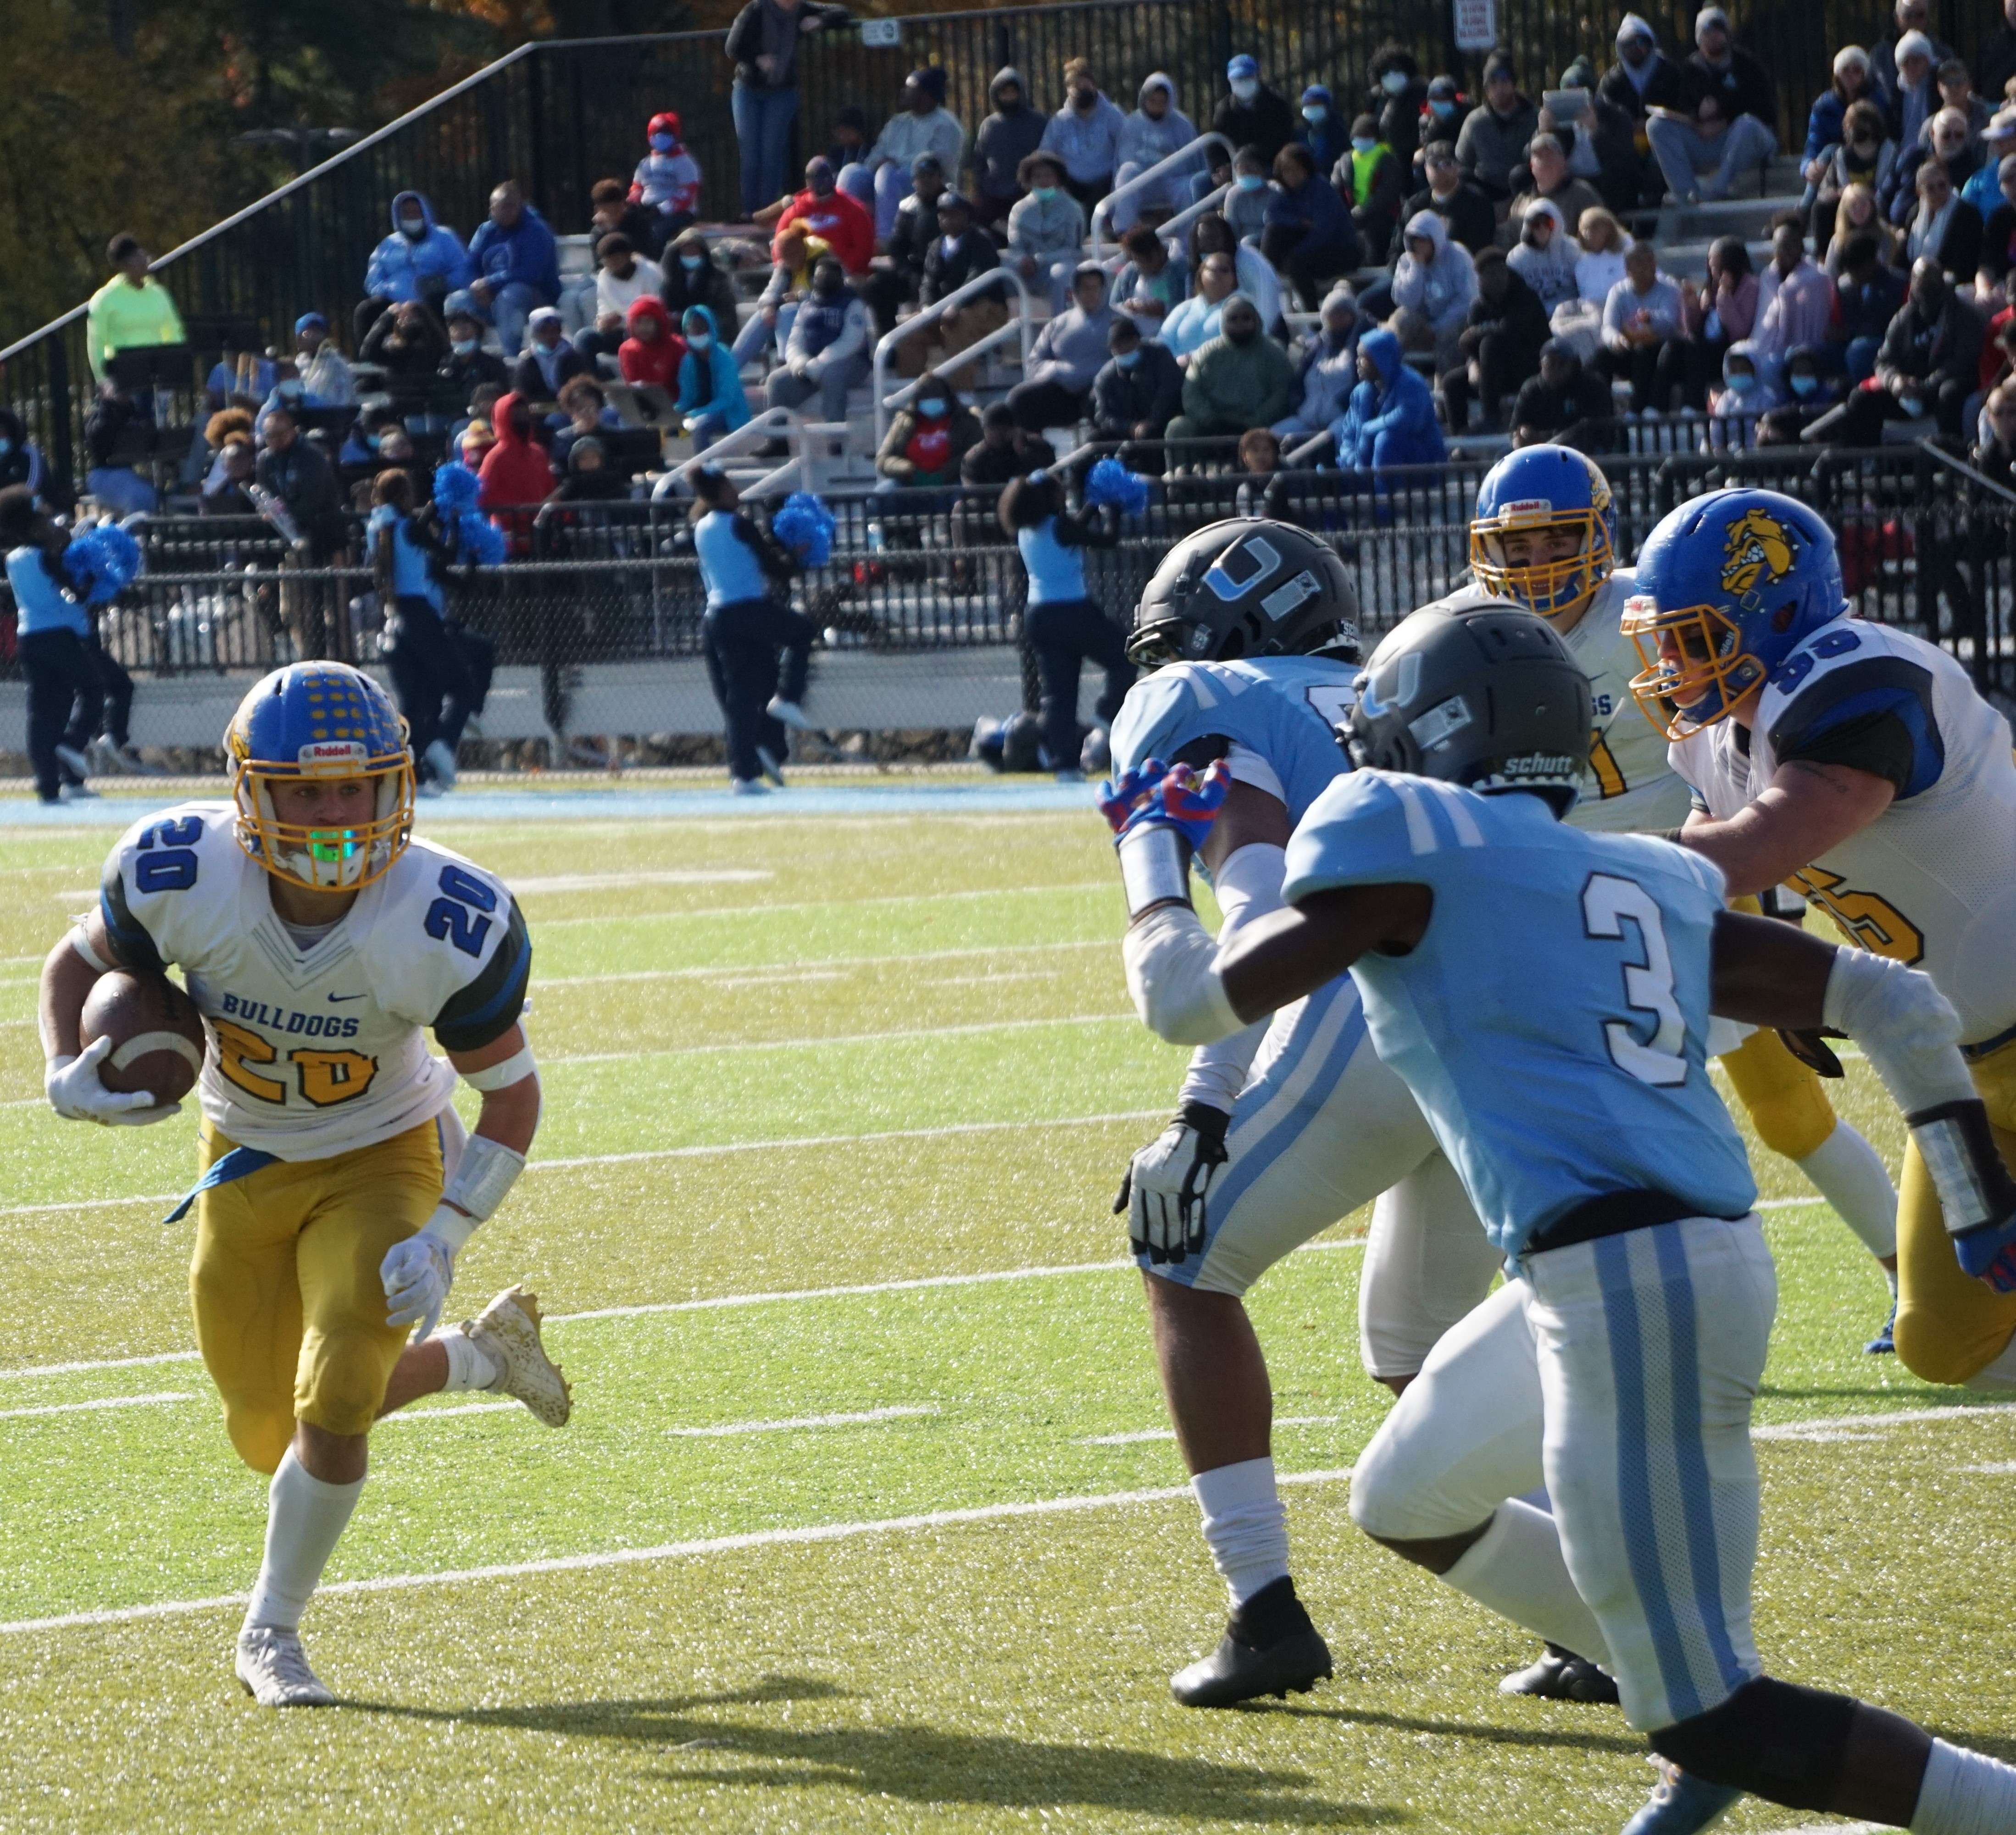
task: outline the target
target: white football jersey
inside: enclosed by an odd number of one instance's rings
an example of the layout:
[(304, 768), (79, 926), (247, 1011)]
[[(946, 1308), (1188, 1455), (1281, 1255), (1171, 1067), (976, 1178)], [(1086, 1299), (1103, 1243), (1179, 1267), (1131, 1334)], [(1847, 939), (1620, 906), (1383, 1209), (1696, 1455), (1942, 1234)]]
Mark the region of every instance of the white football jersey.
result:
[(1897, 712), (1912, 740), (1908, 778), (1885, 813), (1794, 876), (1791, 885), (1826, 911), (1850, 943), (1924, 968), (1959, 1011), (1969, 1044), (1991, 1039), (2016, 1023), (2016, 770), (2008, 723), (1976, 693), (1965, 669), (1942, 649), (1916, 636), (1874, 623), (1843, 618), (1811, 635), (1770, 675), (1750, 732), (1725, 719), (1671, 747), (1673, 765), (1694, 789), (1696, 806), (1719, 820), (1731, 818), (1771, 784), (1782, 753), (1798, 756), (1814, 738), (1867, 714)]
[(530, 964), (530, 940), (510, 893), (493, 877), (447, 849), (415, 839), (330, 931), (304, 950), (272, 910), (268, 873), (238, 845), (232, 804), (199, 801), (166, 809), (129, 829), (107, 859), (100, 896), (104, 922), (119, 956), (132, 966), (178, 965), (210, 1036), (197, 1090), (205, 1119), (230, 1140), (292, 1162), (321, 1159), (380, 1141), (432, 1119), (448, 1105), (456, 1080), (452, 1067), (429, 1052), (421, 1029), (431, 1027), (446, 1049), (470, 1051), (503, 1035), (521, 1012)]
[[(1623, 605), (1635, 589), (1635, 575), (1619, 568), (1604, 582), (1564, 641), (1590, 681), (1593, 721), (1589, 759), (1569, 822), (1579, 828), (1601, 831), (1659, 832), (1679, 827), (1691, 806), (1689, 788), (1671, 768), (1666, 740), (1641, 713), (1628, 687), (1640, 668), (1635, 646), (1620, 630)], [(1456, 610), (1473, 604), (1500, 602), (1499, 597), (1473, 584), (1436, 603), (1440, 609)]]

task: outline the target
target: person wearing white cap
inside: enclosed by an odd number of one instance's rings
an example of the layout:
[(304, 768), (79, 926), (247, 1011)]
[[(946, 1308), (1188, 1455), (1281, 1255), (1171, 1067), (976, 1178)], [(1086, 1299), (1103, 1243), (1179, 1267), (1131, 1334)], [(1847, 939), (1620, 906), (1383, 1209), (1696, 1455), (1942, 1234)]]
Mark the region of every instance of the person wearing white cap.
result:
[(1907, 149), (1917, 145), (1939, 103), (1936, 78), (1937, 56), (1935, 43), (1924, 32), (1914, 31), (1903, 34), (1895, 43), (1895, 67), (1892, 75), (1888, 106), (1900, 146)]
[(1627, 13), (1618, 26), (1615, 41), (1617, 61), (1604, 73), (1597, 86), (1598, 99), (1621, 110), (1633, 123), (1640, 199), (1655, 204), (1665, 186), (1657, 161), (1652, 157), (1647, 126), (1649, 111), (1654, 108), (1685, 109), (1687, 84), (1679, 66), (1660, 49), (1654, 27), (1640, 15)]
[(2004, 201), (2001, 171), (2003, 163), (2016, 153), (2016, 106), (2005, 108), (1991, 119), (1983, 133), (1983, 158), (1980, 168), (1962, 185), (1960, 194), (1986, 221)]
[(1899, 93), (1899, 73), (1903, 57), (1902, 39), (1914, 33), (1924, 38), (1928, 67), (1934, 67), (1953, 54), (1949, 46), (1930, 37), (1931, 20), (1930, 0), (1895, 0), (1894, 12), (1896, 30), (1891, 38), (1870, 48), (1871, 77), (1885, 104), (1894, 114)]
[(1695, 21), (1696, 49), (1684, 65), (1688, 101), (1685, 110), (1660, 109), (1652, 111), (1646, 124), (1651, 146), (1676, 201), (1724, 200), (1743, 175), (1764, 168), (1777, 151), (1775, 83), (1762, 63), (1732, 42), (1726, 13), (1712, 4), (1700, 9)]

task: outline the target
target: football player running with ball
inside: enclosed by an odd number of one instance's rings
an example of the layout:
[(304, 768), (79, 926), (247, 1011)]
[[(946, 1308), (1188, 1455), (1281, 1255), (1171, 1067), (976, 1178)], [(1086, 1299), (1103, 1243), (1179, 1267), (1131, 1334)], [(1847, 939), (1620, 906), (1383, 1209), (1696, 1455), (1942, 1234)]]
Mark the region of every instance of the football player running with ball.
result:
[[(1662, 1780), (1625, 1835), (1697, 1835), (1743, 1796), (1941, 1835), (2016, 1828), (2016, 1768), (1942, 1740), (1886, 1711), (1766, 1675), (1751, 1630), (1760, 1489), (1749, 1426), (1776, 1308), (1776, 1282), (1742, 1143), (1706, 1072), (1710, 1011), (1753, 1026), (1834, 1029), (1857, 1041), (1905, 1114), (1953, 1230), (2016, 1232), (2016, 1198), (1959, 1048), (1964, 1022), (1928, 976), (1859, 949), (1835, 949), (1790, 925), (1727, 911), (1722, 874), (1700, 854), (1654, 837), (1581, 833), (1561, 820), (1577, 797), (1592, 729), (1588, 679), (1559, 636), (1527, 611), (1493, 607), (1413, 614), (1374, 651), (1349, 723), (1355, 770), (1323, 791), (1289, 841), (1280, 909), (1219, 947), (1185, 896), (1186, 856), (1208, 838), (1226, 773), (1155, 782), (1139, 795), (1118, 844), (1129, 908), (1129, 981), (1143, 1020), (1172, 1044), (1210, 1044), (1352, 973), (1380, 1057), (1412, 1090), (1513, 1278), (1439, 1342), (1356, 1464), (1349, 1506), (1359, 1526), (1396, 1552), (1535, 1632), (1592, 1655), (1618, 1680), (1625, 1714), (1660, 1757)], [(1520, 1501), (1544, 1480), (1552, 1514)]]
[[(2003, 1159), (2016, 1164), (2016, 777), (2007, 722), (1976, 692), (1964, 667), (1932, 643), (1849, 616), (1832, 530), (1797, 500), (1769, 491), (1729, 488), (1695, 499), (1668, 515), (1646, 543), (1625, 625), (1645, 664), (1633, 690), (1672, 745), (1672, 766), (1694, 789), (1694, 806), (1676, 838), (1717, 866), (1733, 892), (1752, 892), (1789, 879), (1859, 949), (1924, 970), (1960, 1015), (1961, 1047)], [(2016, 1232), (1964, 1229), (1939, 1203), (1942, 1172), (1924, 1130), (1913, 1128), (1900, 1181), (1899, 1300), (1894, 1335), (1900, 1360), (1924, 1379), (1989, 1391), (2016, 1388)]]
[[(1402, 1387), (1435, 1342), (1487, 1289), (1500, 1262), (1409, 1092), (1373, 1051), (1355, 985), (1344, 978), (1195, 1055), (1183, 1082), (1176, 1119), (1133, 1158), (1119, 1201), (1141, 1270), (1165, 1393), (1203, 1517), (1204, 1536), (1230, 1597), (1231, 1620), (1217, 1649), (1171, 1679), (1179, 1702), (1205, 1708), (1309, 1687), (1333, 1671), (1330, 1652), (1296, 1595), (1290, 1571), (1287, 1521), (1271, 1456), (1272, 1397), (1265, 1361), (1242, 1296), (1272, 1264), (1360, 1206), (1377, 1199), (1370, 1259), (1386, 1242), (1405, 1246), (1376, 1284), (1391, 1303), (1362, 1314), (1363, 1356), (1374, 1377)], [(1358, 669), (1356, 596), (1335, 552), (1321, 539), (1278, 521), (1237, 520), (1198, 530), (1171, 550), (1143, 593), (1128, 654), (1150, 672), (1131, 690), (1111, 731), (1114, 773), (1103, 805), (1117, 828), (1161, 769), (1221, 773), (1229, 789), (1197, 856), (1222, 912), (1222, 941), (1277, 909), (1290, 828), (1349, 763), (1339, 744)], [(1143, 899), (1168, 889), (1129, 886)]]
[[(299, 1620), (364, 1487), (369, 1428), (383, 1414), (433, 1392), (486, 1388), (516, 1396), (549, 1426), (567, 1422), (569, 1390), (542, 1347), (536, 1301), (514, 1287), (463, 1326), (434, 1333), (462, 1244), (495, 1210), (521, 1170), (540, 1116), (540, 1083), (520, 1020), (531, 954), (524, 920), (506, 889), (467, 860), (411, 836), (416, 780), (403, 721), (376, 681), (343, 664), (304, 662), (274, 672), (246, 696), (225, 736), (235, 781), (232, 802), (186, 802), (136, 824), (107, 858), (99, 905), (53, 949), (42, 970), (40, 1015), (49, 1101), (66, 1119), (151, 1123), (179, 1109), (107, 1091), (98, 1075), (110, 1039), (80, 1051), (80, 1016), (95, 980), (116, 968), (147, 975), (178, 965), (209, 1035), (199, 1083), (200, 1177), (170, 1219), (196, 1210), (190, 1285), (197, 1341), (239, 1457), (272, 1479), (265, 1556), (236, 1649), (236, 1675), (262, 1707), (321, 1706), (335, 1700), (307, 1663)], [(450, 1101), (459, 1074), (482, 1095), (476, 1132), (466, 1135)], [(448, 1054), (445, 1064), (425, 1048), (426, 1027)]]

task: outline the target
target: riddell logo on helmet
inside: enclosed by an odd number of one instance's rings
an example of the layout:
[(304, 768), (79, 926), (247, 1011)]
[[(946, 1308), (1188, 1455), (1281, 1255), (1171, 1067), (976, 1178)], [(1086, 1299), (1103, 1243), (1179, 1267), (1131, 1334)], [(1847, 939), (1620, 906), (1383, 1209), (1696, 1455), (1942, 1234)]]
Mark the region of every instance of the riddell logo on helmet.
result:
[(296, 762), (301, 769), (327, 771), (333, 767), (347, 767), (366, 762), (369, 755), (368, 747), (360, 741), (315, 741), (300, 747)]

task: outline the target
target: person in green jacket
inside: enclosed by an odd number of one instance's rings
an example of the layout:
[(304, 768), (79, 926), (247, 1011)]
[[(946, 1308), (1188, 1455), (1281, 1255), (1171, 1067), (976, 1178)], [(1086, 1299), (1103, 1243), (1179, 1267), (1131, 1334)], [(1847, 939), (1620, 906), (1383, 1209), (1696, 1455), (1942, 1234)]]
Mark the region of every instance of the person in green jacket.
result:
[(149, 256), (133, 235), (122, 232), (108, 244), (107, 259), (116, 272), (88, 301), (87, 323), (88, 354), (94, 377), (101, 382), (106, 379), (108, 359), (124, 349), (185, 343), (187, 338), (177, 309), (165, 287), (149, 273)]
[[(1293, 365), (1281, 346), (1262, 333), (1258, 312), (1243, 294), (1234, 294), (1226, 301), (1221, 315), (1222, 334), (1201, 346), (1191, 361), (1182, 391), (1183, 411), (1168, 423), (1165, 438), (1170, 442), (1237, 435), (1283, 418), (1293, 404), (1296, 380)], [(1171, 456), (1178, 463), (1197, 463), (1202, 455), (1178, 450)]]

